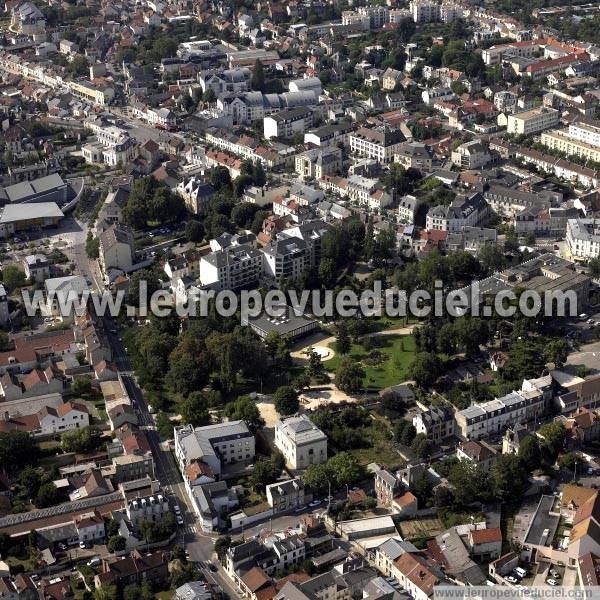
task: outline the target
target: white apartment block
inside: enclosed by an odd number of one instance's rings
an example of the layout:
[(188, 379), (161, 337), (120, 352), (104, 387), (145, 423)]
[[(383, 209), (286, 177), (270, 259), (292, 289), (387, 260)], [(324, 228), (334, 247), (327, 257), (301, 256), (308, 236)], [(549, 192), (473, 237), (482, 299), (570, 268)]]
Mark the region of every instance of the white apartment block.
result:
[(295, 279), (302, 275), (310, 263), (310, 259), (306, 242), (299, 238), (291, 238), (277, 239), (262, 249), (264, 256), (263, 271), (266, 276), (277, 280), (286, 279)]
[(201, 258), (200, 263), (200, 281), (203, 286), (209, 286), (222, 290), (233, 290), (252, 285), (259, 281), (263, 268), (263, 256), (262, 252), (248, 245), (243, 244), (238, 246), (234, 246), (213, 252)]
[(319, 428), (314, 425), (306, 415), (291, 417), (282, 421), (277, 421), (275, 428), (275, 445), (281, 452), (285, 459), (287, 467), (294, 470), (307, 468), (311, 464), (319, 464), (327, 461), (327, 437)]
[(455, 21), (463, 17), (463, 8), (458, 5), (450, 3), (442, 3), (440, 10), (440, 17), (443, 22), (447, 23)]
[(389, 22), (389, 9), (385, 6), (373, 5), (371, 6), (362, 6), (357, 9), (358, 13), (368, 19), (370, 29), (381, 29), (385, 24)]
[(600, 121), (586, 120), (588, 121), (578, 121), (569, 125), (568, 132), (569, 137), (575, 140), (600, 148)]
[(549, 148), (561, 151), (568, 156), (573, 155), (579, 156), (596, 162), (600, 161), (600, 146), (592, 145), (586, 142), (573, 139), (567, 130), (554, 130), (543, 132), (541, 136), (541, 143)]
[(368, 16), (360, 13), (357, 11), (347, 10), (342, 12), (342, 25), (346, 26), (351, 25), (359, 25), (362, 30), (367, 31), (370, 29), (370, 21)]
[(507, 132), (511, 134), (522, 135), (532, 135), (557, 126), (560, 118), (560, 111), (546, 107), (539, 107), (527, 111), (509, 115), (507, 122)]
[(566, 239), (571, 257), (578, 260), (588, 260), (592, 258), (596, 258), (600, 256), (600, 222), (590, 218), (586, 219), (567, 219)]
[(406, 140), (400, 129), (393, 129), (387, 126), (381, 126), (371, 129), (362, 127), (349, 135), (350, 148), (352, 153), (369, 158), (373, 159), (380, 163), (388, 163), (393, 161), (394, 156), (399, 150), (401, 146)]
[(512, 392), (500, 398), (496, 398), (487, 402), (473, 405), (455, 413), (456, 427), (456, 433), (465, 440), (476, 440), (494, 434), (502, 433), (507, 426), (513, 426), (518, 423), (523, 423), (544, 413), (545, 403), (541, 390), (525, 391), (521, 390)]
[(264, 135), (266, 139), (277, 138), (290, 138), (296, 135), (303, 135), (307, 130), (313, 126), (313, 111), (304, 107), (294, 108), (295, 109), (284, 110), (278, 113), (264, 118), (263, 124), (264, 128)]
[(428, 0), (411, 0), (410, 7), (412, 17), (415, 23), (423, 23), (439, 21), (441, 18), (441, 6), (436, 2)]

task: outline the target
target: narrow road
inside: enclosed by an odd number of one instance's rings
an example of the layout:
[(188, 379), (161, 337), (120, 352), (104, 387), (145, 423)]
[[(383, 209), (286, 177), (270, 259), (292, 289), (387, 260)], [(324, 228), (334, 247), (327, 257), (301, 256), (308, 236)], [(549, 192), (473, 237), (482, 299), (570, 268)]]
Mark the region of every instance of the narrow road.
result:
[[(180, 539), (178, 542), (185, 546), (189, 553), (191, 561), (196, 562), (205, 579), (218, 590), (225, 590), (233, 599), (240, 595), (214, 555), (214, 538), (202, 532), (184, 485), (182, 477), (172, 452), (163, 449), (153, 416), (148, 409), (148, 405), (141, 390), (136, 382), (128, 356), (116, 330), (116, 325), (110, 317), (102, 317), (112, 351), (113, 361), (116, 364), (127, 392), (131, 398), (139, 420), (140, 426), (145, 432), (155, 461), (155, 475), (160, 482), (163, 489), (171, 494), (182, 509), (184, 525), (179, 528)], [(206, 563), (211, 563), (218, 568), (216, 572), (207, 567)]]

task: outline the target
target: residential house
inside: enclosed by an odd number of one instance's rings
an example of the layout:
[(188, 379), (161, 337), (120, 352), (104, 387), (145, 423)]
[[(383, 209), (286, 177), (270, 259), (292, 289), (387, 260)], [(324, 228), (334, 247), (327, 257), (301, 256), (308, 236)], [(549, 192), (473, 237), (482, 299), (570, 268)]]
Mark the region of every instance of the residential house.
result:
[(168, 556), (162, 551), (158, 551), (144, 555), (134, 549), (128, 557), (113, 559), (103, 559), (99, 573), (95, 575), (94, 582), (96, 589), (111, 585), (117, 585), (121, 587), (132, 584), (141, 585), (145, 580), (153, 584), (161, 584), (168, 578)]
[(289, 469), (304, 469), (312, 464), (319, 464), (327, 461), (327, 437), (319, 428), (314, 425), (306, 415), (301, 415), (297, 417), (291, 417), (284, 420), (278, 420), (275, 425), (275, 445), (282, 453)]
[(295, 478), (290, 480), (279, 482), (266, 486), (266, 493), (267, 501), (273, 509), (274, 513), (283, 512), (301, 507), (305, 505), (305, 492), (303, 480)]

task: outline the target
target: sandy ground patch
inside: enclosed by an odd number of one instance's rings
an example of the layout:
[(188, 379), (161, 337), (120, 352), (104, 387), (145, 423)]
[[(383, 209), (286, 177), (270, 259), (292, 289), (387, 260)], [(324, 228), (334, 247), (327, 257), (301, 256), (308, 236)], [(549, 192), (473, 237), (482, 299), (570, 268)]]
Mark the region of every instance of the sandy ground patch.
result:
[(257, 403), (257, 407), (259, 410), (261, 416), (265, 422), (265, 427), (270, 428), (274, 427), (276, 422), (279, 418), (279, 415), (276, 410), (272, 401), (264, 399)]

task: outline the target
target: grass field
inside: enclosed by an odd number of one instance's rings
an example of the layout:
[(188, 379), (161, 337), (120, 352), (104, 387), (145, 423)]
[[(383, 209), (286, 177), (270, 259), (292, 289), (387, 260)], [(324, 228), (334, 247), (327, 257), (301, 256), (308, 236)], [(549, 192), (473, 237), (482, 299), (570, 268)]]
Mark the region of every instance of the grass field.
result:
[(365, 448), (353, 449), (348, 452), (354, 455), (361, 465), (365, 466), (373, 462), (377, 463), (381, 466), (390, 470), (394, 470), (400, 468), (404, 465), (404, 461), (393, 446), (391, 437), (383, 430), (379, 429), (379, 425), (375, 424), (373, 426), (365, 430), (368, 438), (372, 443), (371, 447)]
[[(380, 336), (370, 339), (376, 339), (376, 346), (368, 350), (361, 344), (353, 344), (350, 351), (349, 356), (355, 360), (360, 362), (366, 373), (363, 386), (370, 388), (381, 389), (405, 381), (409, 376), (409, 370), (416, 352), (414, 337), (410, 336)], [(323, 362), (324, 366), (330, 371), (335, 371), (343, 357), (336, 353), (335, 357)]]

